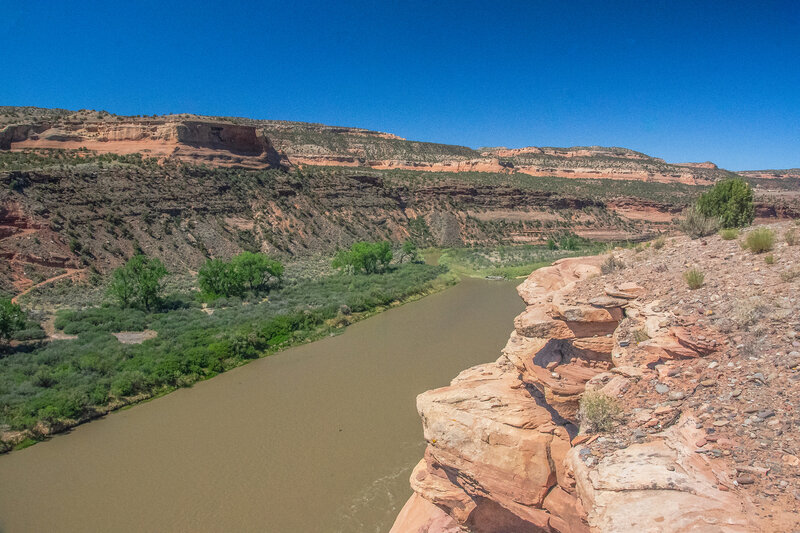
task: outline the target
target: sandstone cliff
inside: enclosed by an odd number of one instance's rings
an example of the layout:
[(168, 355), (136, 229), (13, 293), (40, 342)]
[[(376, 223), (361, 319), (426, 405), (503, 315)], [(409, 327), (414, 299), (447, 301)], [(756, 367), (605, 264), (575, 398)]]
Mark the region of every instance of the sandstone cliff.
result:
[[(606, 257), (566, 259), (535, 272), (517, 289), (528, 307), (515, 321), (513, 332), (498, 361), (463, 371), (449, 386), (421, 394), (416, 400), (428, 446), (410, 479), (414, 494), (396, 520), (392, 533), (457, 531), (488, 532), (689, 532), (789, 531), (798, 528), (800, 445), (793, 432), (798, 391), (800, 303), (792, 296), (798, 288), (800, 247), (783, 242), (776, 247), (777, 267), (766, 267), (762, 257), (743, 250), (737, 243), (714, 238), (694, 242), (682, 237), (667, 242), (664, 248), (616, 253), (616, 269), (601, 273)], [(595, 434), (587, 431), (591, 426), (579, 414), (580, 399), (586, 390), (599, 391), (604, 398), (614, 398), (623, 409), (611, 430)], [(690, 265), (707, 272), (704, 286), (691, 292), (681, 276)], [(793, 231), (791, 223), (772, 226), (777, 235)]]
[(483, 148), (476, 150), (462, 146), (408, 140), (392, 134), (359, 128), (331, 126), (319, 124), (231, 117), (208, 117), (188, 114), (141, 117), (118, 116), (89, 110), (73, 111), (54, 109), (0, 107), (0, 149), (62, 148), (67, 149), (83, 148), (103, 153), (139, 153), (159, 157), (169, 157), (221, 166), (237, 166), (249, 168), (267, 168), (287, 164), (299, 166), (336, 166), (425, 172), (519, 174), (528, 176), (620, 180), (707, 185), (733, 174), (710, 163), (670, 164), (659, 158), (624, 148), (599, 146), (560, 148), (553, 147)]
[(104, 116), (78, 119), (61, 118), (51, 121), (46, 119), (30, 123), (10, 124), (0, 129), (0, 150), (24, 150), (41, 149), (88, 150), (98, 153), (128, 154), (139, 153), (147, 157), (172, 158), (188, 162), (247, 168), (276, 168), (287, 165), (266, 136), (257, 127), (204, 120), (179, 119), (174, 117), (140, 118), (127, 117), (123, 120), (110, 120)]

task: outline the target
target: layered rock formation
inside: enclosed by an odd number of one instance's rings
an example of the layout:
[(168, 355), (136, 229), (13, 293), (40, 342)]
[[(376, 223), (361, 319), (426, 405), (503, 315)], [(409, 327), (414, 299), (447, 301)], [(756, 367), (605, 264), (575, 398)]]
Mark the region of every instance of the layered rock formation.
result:
[[(759, 466), (730, 466), (730, 440), (717, 435), (721, 424), (709, 425), (701, 391), (715, 382), (693, 380), (697, 401), (685, 401), (693, 392), (674, 391), (661, 383), (703, 364), (715, 369), (730, 342), (704, 321), (680, 318), (664, 300), (654, 299), (649, 289), (624, 280), (625, 273), (603, 276), (600, 267), (605, 258), (594, 257), (562, 260), (535, 272), (517, 289), (528, 307), (515, 321), (514, 330), (498, 361), (465, 370), (446, 387), (421, 394), (416, 401), (428, 446), (410, 481), (415, 493), (396, 520), (392, 533), (461, 531), (483, 532), (726, 532), (759, 531), (768, 523), (781, 530), (789, 523), (775, 517), (775, 508), (753, 515), (754, 501), (739, 487), (752, 483), (735, 472), (767, 472)], [(623, 408), (622, 420), (609, 435), (578, 433), (580, 398), (589, 389), (606, 398), (617, 398)], [(657, 255), (668, 263), (674, 256), (667, 250)], [(722, 447), (716, 450), (703, 449), (708, 441)]]
[(516, 149), (499, 148), (481, 149), (482, 156), (497, 157), (500, 164), (515, 171), (533, 176), (553, 176), (566, 178), (613, 179), (707, 185), (731, 174), (710, 162), (671, 164), (662, 159), (624, 148), (591, 146), (587, 147), (557, 148), (547, 147), (528, 147)]
[(219, 166), (234, 166), (244, 168), (277, 168), (286, 163), (259, 129), (251, 126), (209, 121), (168, 118), (127, 118), (122, 121), (101, 120), (97, 119), (46, 121), (23, 124), (12, 124), (0, 129), (0, 150), (61, 149), (85, 149), (100, 153), (132, 154), (139, 153), (149, 157), (172, 158), (195, 163), (207, 163)]
[(669, 164), (662, 159), (624, 148), (595, 146), (563, 148), (541, 147), (473, 149), (461, 146), (407, 140), (394, 134), (358, 128), (330, 126), (319, 124), (226, 117), (208, 117), (184, 114), (147, 117), (127, 117), (86, 110), (74, 112), (55, 109), (0, 107), (0, 149), (62, 148), (67, 149), (84, 148), (100, 152), (129, 153), (141, 152), (146, 155), (177, 158), (221, 166), (238, 166), (248, 168), (267, 168), (289, 163), (298, 166), (334, 166), (449, 173), (478, 172), (498, 174), (516, 173), (539, 177), (606, 179), (707, 185), (732, 174), (709, 163)]
[(794, 168), (792, 169), (760, 170), (755, 170), (743, 171), (737, 172), (741, 175), (749, 178), (766, 179), (789, 179), (800, 180), (800, 168)]

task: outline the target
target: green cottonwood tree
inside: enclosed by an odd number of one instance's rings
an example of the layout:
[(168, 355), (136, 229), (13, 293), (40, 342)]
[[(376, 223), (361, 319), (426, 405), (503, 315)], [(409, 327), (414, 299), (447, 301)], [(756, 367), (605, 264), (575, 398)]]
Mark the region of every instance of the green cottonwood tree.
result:
[(112, 279), (108, 289), (109, 295), (116, 299), (122, 307), (140, 306), (149, 311), (159, 304), (161, 295), (163, 289), (161, 281), (163, 277), (167, 275), (167, 271), (162, 262), (158, 259), (139, 254), (134, 256), (124, 265), (113, 272)]
[(267, 289), (271, 282), (282, 279), (284, 268), (281, 262), (272, 259), (264, 254), (254, 253), (246, 251), (234, 257), (228, 262), (218, 259), (208, 260), (198, 273), (198, 283), (202, 291), (206, 294), (213, 297), (224, 296), (240, 296), (249, 291), (262, 291)]
[(353, 244), (349, 250), (343, 250), (338, 252), (333, 261), (332, 266), (339, 269), (351, 271), (355, 273), (364, 272), (368, 274), (376, 273), (380, 271), (384, 271), (391, 261), (393, 257), (391, 246), (388, 242), (374, 242), (360, 241)]

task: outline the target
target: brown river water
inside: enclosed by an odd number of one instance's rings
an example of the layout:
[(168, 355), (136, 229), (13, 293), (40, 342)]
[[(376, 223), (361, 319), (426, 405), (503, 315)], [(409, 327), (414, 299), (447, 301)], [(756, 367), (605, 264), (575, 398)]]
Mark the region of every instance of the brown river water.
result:
[(383, 313), (349, 327), (345, 333), (273, 355), (185, 389), (89, 423), (29, 448), (0, 457), (0, 532), (181, 532), (185, 531), (348, 532), (386, 532), (410, 493), (408, 476), (424, 450), (421, 423), (414, 404), (417, 393), (447, 384), (461, 369), (497, 358), (523, 305), (514, 288), (517, 283), (467, 280), (445, 291)]

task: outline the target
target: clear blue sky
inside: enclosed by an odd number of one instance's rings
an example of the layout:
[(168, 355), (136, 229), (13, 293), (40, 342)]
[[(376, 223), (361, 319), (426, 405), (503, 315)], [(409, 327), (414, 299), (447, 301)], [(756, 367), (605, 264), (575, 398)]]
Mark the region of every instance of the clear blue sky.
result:
[(602, 145), (630, 147), (674, 162), (711, 160), (729, 169), (800, 167), (800, 1), (567, 1), (471, 2), (401, 1), (344, 2), (146, 1), (58, 2), (9, 0), (0, 4), (0, 31), (4, 44), (0, 60), (0, 104), (101, 109), (120, 114), (192, 113), (306, 121), (390, 131), (406, 138), (471, 146)]

